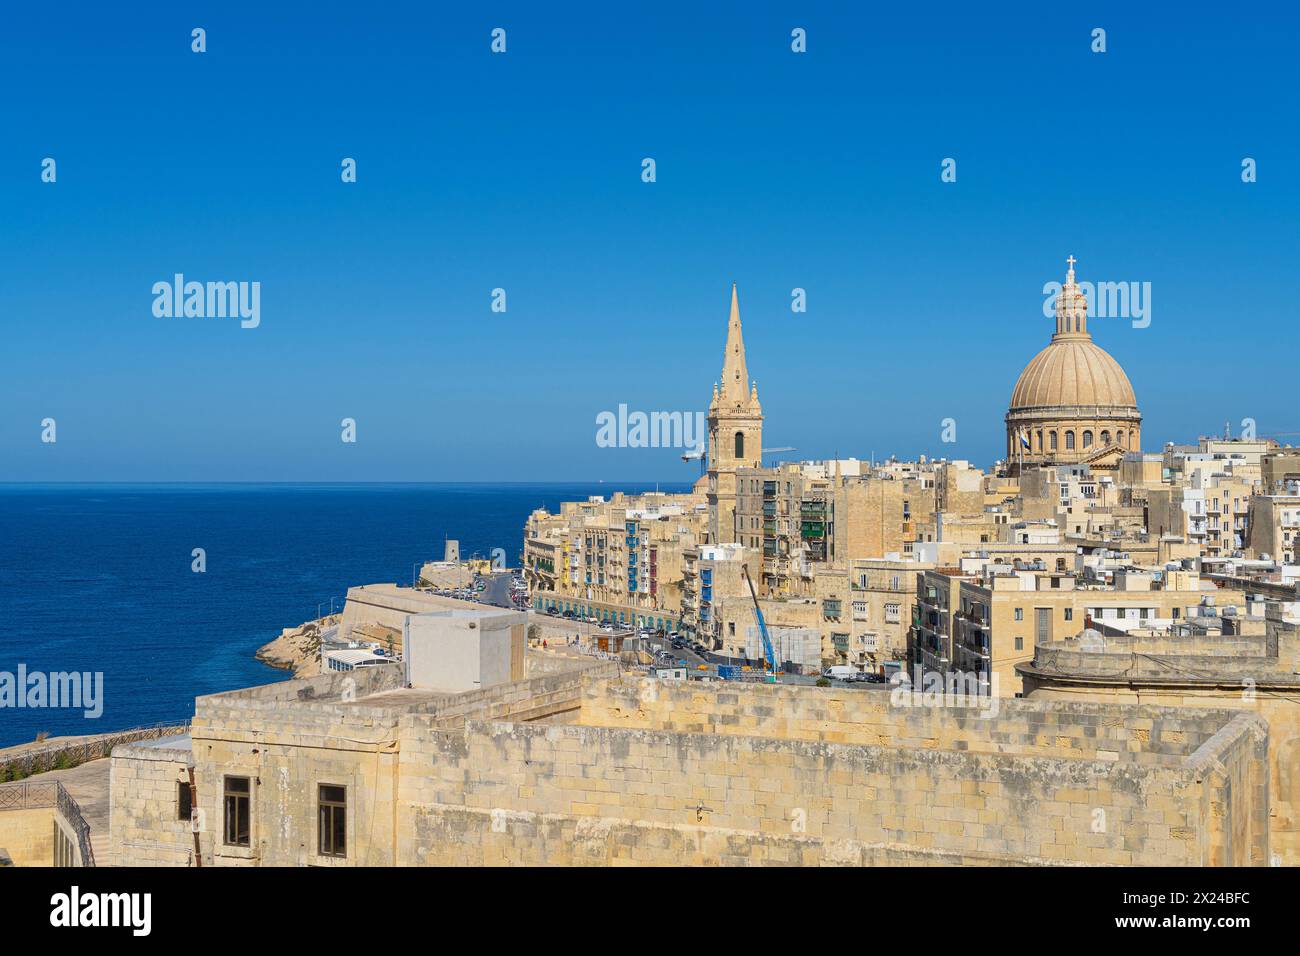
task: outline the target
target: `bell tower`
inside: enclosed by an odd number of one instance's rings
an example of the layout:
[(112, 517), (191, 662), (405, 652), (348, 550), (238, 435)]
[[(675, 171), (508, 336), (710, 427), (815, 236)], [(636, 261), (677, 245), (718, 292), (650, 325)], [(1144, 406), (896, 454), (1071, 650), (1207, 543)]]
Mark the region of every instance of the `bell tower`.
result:
[(709, 542), (715, 544), (737, 541), (735, 526), (736, 468), (761, 466), (762, 414), (756, 384), (749, 380), (736, 286), (733, 282), (728, 328), (721, 381), (715, 384), (708, 413), (708, 498), (710, 519)]

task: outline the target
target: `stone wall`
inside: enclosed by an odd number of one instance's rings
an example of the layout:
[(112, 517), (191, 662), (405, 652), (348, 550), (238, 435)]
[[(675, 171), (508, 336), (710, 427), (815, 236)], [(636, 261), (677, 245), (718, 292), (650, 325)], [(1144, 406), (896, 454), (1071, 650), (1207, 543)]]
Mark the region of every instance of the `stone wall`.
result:
[(16, 867), (48, 867), (53, 865), (53, 830), (56, 814), (54, 808), (32, 808), (6, 811), (0, 818), (0, 849), (4, 849)]
[(1300, 710), (1297, 706), (1295, 692), (1260, 686), (1248, 694), (1233, 686), (1144, 686), (1140, 683), (1103, 685), (1026, 678), (1026, 692), (1029, 700), (1036, 702), (1085, 702), (1122, 707), (1144, 706), (1180, 711), (1186, 708), (1219, 708), (1256, 715), (1267, 722), (1269, 729), (1268, 751), (1270, 844), (1271, 862), (1283, 865), (1300, 865)]
[(752, 862), (855, 863), (888, 861), (1192, 865), (1261, 863), (1267, 850), (1265, 766), (1267, 737), (1261, 720), (1217, 712), (1118, 711), (1089, 705), (1032, 705), (1017, 701), (992, 720), (944, 708), (889, 708), (888, 695), (757, 686), (722, 690), (663, 685), (654, 692), (618, 684), (607, 697), (589, 688), (580, 725), (550, 727), (470, 720), (459, 733), (423, 734), (405, 744), (400, 800), (409, 810), (398, 825), (398, 862), (405, 864), (706, 864)]
[(119, 745), (112, 751), (109, 781), (110, 798), (108, 856), (100, 865), (133, 866), (192, 866), (194, 845), (190, 819), (178, 817), (178, 784), (188, 781), (188, 769), (193, 763), (188, 739), (176, 747)]
[[(1295, 676), (1295, 635), (1289, 631), (1264, 637), (1200, 639), (1141, 639), (1108, 641), (1104, 651), (1079, 651), (1076, 642), (1060, 642), (1036, 649), (1034, 664), (1022, 666), (1026, 696), (1030, 701), (1081, 702), (1129, 708), (1137, 704), (1182, 713), (1187, 708), (1212, 708), (1253, 714), (1267, 721), (1269, 737), (1269, 789), (1270, 851), (1276, 864), (1300, 866), (1300, 705), (1300, 677)], [(1193, 646), (1197, 654), (1179, 653)]]
[[(617, 664), (570, 661), (564, 670), (529, 661), (533, 678), (462, 694), (440, 694), (401, 688), (399, 666), (381, 666), (199, 698), (191, 735), (200, 809), (206, 822), (199, 838), (204, 865), (394, 865), (397, 822), (405, 811), (398, 799), (403, 752), (412, 738), (462, 726), (472, 716), (521, 721), (562, 721), (576, 718), (586, 682), (617, 677)], [(156, 859), (174, 840), (175, 791), (151, 791), (138, 803), (127, 788), (137, 782), (153, 780), (155, 768), (133, 748), (114, 760), (112, 834), (121, 862), (181, 862)], [(322, 784), (346, 787), (348, 851), (344, 858), (321, 856), (317, 842), (318, 789)], [(225, 844), (222, 812), (225, 777), (248, 777), (251, 791), (251, 840), (247, 848)], [(188, 827), (184, 828), (185, 853), (193, 849)]]
[(1212, 736), (1225, 722), (1221, 711), (1178, 712), (1152, 707), (1121, 710), (1093, 705), (1053, 708), (1026, 707), (1015, 699), (951, 699), (946, 706), (921, 694), (909, 695), (900, 690), (830, 689), (758, 684), (676, 684), (647, 680), (628, 680), (587, 689), (580, 720), (587, 725), (668, 729), (686, 733), (735, 734), (850, 744), (1115, 760), (1176, 766)]
[(42, 746), (22, 745), (0, 750), (0, 781), (17, 780), (46, 771), (74, 766), (107, 756), (119, 744), (142, 740), (156, 739), (185, 732), (188, 724), (180, 722), (175, 724), (167, 724), (62, 740), (53, 740)]
[(96, 865), (90, 848), (89, 829), (76, 802), (58, 781), (34, 781), (0, 785), (0, 847), (13, 865), (48, 867), (56, 864), (56, 830), (65, 857), (62, 865), (81, 867)]
[[(379, 667), (354, 679), (355, 697), (344, 692), (339, 674), (201, 699), (193, 726), (193, 759), (207, 825), (201, 836), (205, 865), (759, 864), (1044, 864), (1243, 865), (1268, 861), (1268, 732), (1260, 717), (1231, 711), (996, 699), (997, 712), (871, 690), (680, 682), (621, 677), (616, 664), (538, 662), (529, 679), (465, 694), (441, 695), (395, 687)], [(133, 775), (114, 773), (114, 846), (174, 843), (162, 806), (174, 807), (175, 768), (144, 767), (148, 757), (122, 750)], [(322, 783), (346, 787), (347, 854), (330, 858), (317, 853), (317, 792)], [(224, 776), (248, 776), (252, 803), (250, 847), (225, 847), (220, 826)], [(132, 787), (169, 783), (132, 804)]]

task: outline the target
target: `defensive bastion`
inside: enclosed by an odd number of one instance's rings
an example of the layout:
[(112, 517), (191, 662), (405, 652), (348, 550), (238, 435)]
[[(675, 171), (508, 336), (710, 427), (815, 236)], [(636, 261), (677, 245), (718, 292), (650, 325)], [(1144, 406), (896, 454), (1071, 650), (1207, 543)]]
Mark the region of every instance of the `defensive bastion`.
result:
[[(199, 841), (204, 865), (333, 865), (1034, 864), (1259, 865), (1269, 860), (1268, 727), (1257, 715), (1230, 710), (1001, 699), (996, 713), (975, 706), (927, 705), (880, 690), (661, 681), (619, 673), (617, 665), (530, 657), (527, 679), (462, 695), (400, 688), (397, 668), (371, 668), (358, 676), (334, 674), (198, 699), (191, 739), (153, 749), (148, 763), (129, 748), (114, 754), (112, 836), (116, 862), (188, 863), (194, 841), (173, 802), (142, 786), (144, 777), (179, 781), (193, 766), (205, 819), (220, 821), (222, 780), (231, 773), (254, 779), (250, 846), (223, 847), (219, 825), (205, 827)], [(315, 794), (319, 783), (348, 788), (348, 850), (344, 859), (317, 855)]]

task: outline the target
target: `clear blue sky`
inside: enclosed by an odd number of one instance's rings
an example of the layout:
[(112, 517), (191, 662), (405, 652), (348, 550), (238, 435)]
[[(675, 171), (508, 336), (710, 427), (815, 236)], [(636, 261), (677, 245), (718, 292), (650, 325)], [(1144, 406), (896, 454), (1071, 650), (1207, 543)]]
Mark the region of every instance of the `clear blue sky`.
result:
[[(1003, 448), (1003, 417), (1015, 376), (1050, 336), (1041, 289), (1077, 255), (1080, 279), (1152, 282), (1152, 326), (1094, 320), (1095, 339), (1126, 367), (1139, 397), (1149, 449), (1254, 417), (1261, 433), (1300, 432), (1297, 386), (1297, 13), (1266, 6), (1097, 4), (667, 4), (465, 5), (315, 3), (12, 5), (0, 34), (3, 135), (0, 139), (0, 480), (688, 480), (697, 472), (673, 451), (597, 448), (595, 417), (602, 409), (703, 410), (721, 365), (730, 281), (739, 282), (750, 366), (766, 411), (765, 444), (796, 446), (794, 457), (943, 454), (988, 465)], [(192, 279), (260, 281), (262, 324), (153, 317), (151, 285), (178, 272)], [(958, 419), (958, 443), (939, 443), (942, 418)], [(491, 28), (507, 29), (508, 53), (489, 53)], [(57, 445), (39, 442), (42, 418), (58, 420)], [(192, 27), (207, 28), (208, 53), (190, 53)], [(340, 183), (342, 157), (357, 158), (358, 183)], [(358, 420), (357, 444), (339, 441), (341, 418)], [(506, 288), (509, 312), (490, 312), (490, 289)], [(793, 55), (788, 34), (805, 27), (809, 53)], [(39, 181), (44, 156), (58, 160), (58, 183)], [(788, 308), (794, 286), (808, 289), (807, 314)], [(958, 182), (940, 183), (942, 158), (958, 160)], [(1240, 182), (1245, 156), (1258, 160), (1259, 182)], [(1107, 53), (1091, 53), (1091, 29), (1107, 29)], [(645, 156), (657, 159), (658, 182), (640, 182)]]

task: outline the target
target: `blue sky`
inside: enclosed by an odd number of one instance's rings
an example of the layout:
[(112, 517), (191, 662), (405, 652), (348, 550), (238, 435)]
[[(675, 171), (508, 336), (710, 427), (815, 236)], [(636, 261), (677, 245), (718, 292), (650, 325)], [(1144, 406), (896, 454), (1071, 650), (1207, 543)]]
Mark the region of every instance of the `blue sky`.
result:
[[(1018, 371), (1050, 338), (1041, 289), (1076, 255), (1080, 280), (1151, 282), (1152, 325), (1096, 319), (1094, 337), (1128, 369), (1142, 409), (1148, 449), (1255, 417), (1260, 433), (1300, 432), (1296, 387), (1297, 65), (1295, 12), (1190, 4), (1144, 12), (1131, 4), (919, 5), (905, 11), (844, 4), (465, 5), (461, 12), (431, 4), (134, 4), (76, 10), (28, 5), (8, 10), (0, 41), (3, 134), (0, 150), (0, 481), (151, 480), (686, 480), (697, 472), (672, 450), (597, 448), (595, 416), (604, 409), (703, 410), (721, 365), (730, 282), (739, 282), (751, 374), (760, 384), (767, 446), (796, 446), (795, 457), (948, 455), (989, 465), (1003, 448), (1003, 414)], [(260, 281), (261, 323), (153, 317), (151, 286), (179, 271), (191, 279)], [(791, 28), (807, 29), (808, 53), (790, 52)], [(340, 182), (341, 158), (357, 159), (358, 183)], [(207, 53), (189, 52), (192, 27), (207, 29)], [(489, 52), (492, 28), (507, 29), (507, 54)], [(1241, 183), (1242, 157), (1257, 159), (1259, 182)], [(57, 419), (58, 443), (40, 443), (40, 421)], [(41, 159), (57, 159), (58, 183), (40, 182)], [(958, 442), (939, 442), (943, 418), (958, 420)], [(942, 158), (957, 159), (957, 183), (940, 183)], [(789, 311), (793, 287), (807, 289), (808, 312)], [(507, 289), (508, 313), (490, 311), (492, 288)], [(1092, 28), (1107, 29), (1107, 53), (1090, 52)], [(358, 442), (339, 441), (342, 418), (357, 420)], [(645, 156), (657, 160), (657, 183), (639, 178)]]

